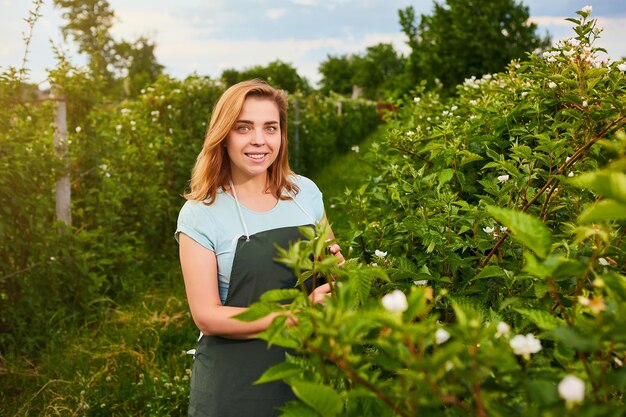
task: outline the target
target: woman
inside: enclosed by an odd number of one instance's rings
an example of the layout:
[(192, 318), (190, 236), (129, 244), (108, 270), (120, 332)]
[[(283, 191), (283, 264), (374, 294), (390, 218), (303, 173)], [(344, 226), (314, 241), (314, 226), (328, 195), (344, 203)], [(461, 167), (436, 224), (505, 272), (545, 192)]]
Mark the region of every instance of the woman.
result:
[[(189, 306), (193, 319), (201, 334), (193, 365), (189, 411), (189, 416), (278, 416), (276, 408), (294, 397), (289, 387), (282, 382), (252, 385), (268, 367), (284, 360), (284, 348), (270, 347), (255, 335), (267, 329), (276, 314), (248, 323), (231, 318), (243, 311), (266, 291), (279, 288), (294, 288), (296, 281), (293, 271), (274, 261), (277, 255), (276, 246), (285, 247), (301, 237), (297, 227), (326, 220), (321, 193), (311, 180), (292, 174), (288, 164), (287, 143), (287, 103), (284, 93), (258, 80), (240, 82), (229, 88), (216, 104), (203, 146), (193, 170), (187, 201), (180, 212), (176, 234), (180, 246), (180, 258)], [(319, 303), (330, 291), (330, 285), (324, 284), (313, 290), (310, 297)], [(339, 247), (333, 244), (330, 251), (341, 258)]]

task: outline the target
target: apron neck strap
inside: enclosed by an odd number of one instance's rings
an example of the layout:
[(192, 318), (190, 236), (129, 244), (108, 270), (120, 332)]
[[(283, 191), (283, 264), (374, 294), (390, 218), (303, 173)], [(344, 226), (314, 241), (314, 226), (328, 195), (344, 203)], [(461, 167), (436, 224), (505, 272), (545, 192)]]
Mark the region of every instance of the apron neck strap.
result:
[(237, 207), (240, 220), (243, 226), (247, 242), (248, 241), (250, 240), (250, 235), (246, 224), (243, 215), (237, 196), (235, 188), (233, 183), (231, 179), (229, 182)]
[[(249, 241), (250, 239), (250, 235), (248, 230), (247, 225), (244, 219), (243, 213), (241, 209), (241, 206), (238, 200), (235, 188), (232, 180), (228, 180), (237, 206), (239, 217), (245, 232), (246, 240)], [(293, 194), (292, 199), (296, 204), (300, 208), (304, 214), (312, 220), (313, 224), (317, 224), (317, 220), (305, 210), (303, 206), (298, 202)]]

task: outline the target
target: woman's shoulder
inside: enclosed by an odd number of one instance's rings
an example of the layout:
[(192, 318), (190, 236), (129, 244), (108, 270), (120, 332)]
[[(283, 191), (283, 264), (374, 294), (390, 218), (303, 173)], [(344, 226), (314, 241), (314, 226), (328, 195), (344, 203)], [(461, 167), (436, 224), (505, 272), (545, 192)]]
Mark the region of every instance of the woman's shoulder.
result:
[(203, 201), (193, 200), (187, 200), (180, 209), (180, 216), (202, 216), (219, 214), (221, 211), (228, 210), (228, 208), (223, 206), (228, 202), (224, 201), (224, 196), (222, 192), (218, 192), (215, 199), (210, 204), (207, 199)]
[(301, 192), (305, 193), (312, 192), (319, 193), (320, 191), (316, 184), (310, 179), (304, 176), (296, 174), (292, 174), (291, 178), (294, 184), (299, 188)]

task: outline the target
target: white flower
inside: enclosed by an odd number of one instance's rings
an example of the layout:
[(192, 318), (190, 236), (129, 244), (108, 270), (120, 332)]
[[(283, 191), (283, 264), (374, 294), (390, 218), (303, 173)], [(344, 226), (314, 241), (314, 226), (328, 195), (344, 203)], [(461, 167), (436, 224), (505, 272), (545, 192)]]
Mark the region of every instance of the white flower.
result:
[(592, 11), (592, 6), (590, 5), (588, 5), (582, 8), (582, 12), (587, 13), (585, 14), (590, 14)]
[(502, 232), (506, 232), (508, 231), (508, 227), (502, 226), (500, 228), (501, 233)]
[(134, 126), (136, 125), (136, 122), (133, 120), (131, 120), (130, 123), (133, 127)]
[(413, 281), (414, 285), (419, 286), (423, 286), (427, 285), (428, 281), (429, 280), (417, 280)]
[(483, 231), (486, 232), (488, 234), (492, 234), (495, 230), (495, 228), (491, 227), (487, 227), (489, 226), (485, 227), (484, 226)]
[(503, 336), (507, 337), (510, 331), (510, 326), (505, 322), (499, 322), (497, 325), (497, 331), (495, 335), (496, 338), (499, 338)]
[(414, 134), (414, 132), (412, 131), (407, 131), (406, 134), (408, 136), (413, 136)]
[(585, 306), (589, 306), (590, 302), (589, 298), (583, 296), (579, 296), (578, 298), (578, 302), (582, 305)]
[(588, 102), (589, 101), (585, 100), (582, 102), (582, 106), (584, 107), (588, 107)]
[(521, 97), (526, 97), (528, 93), (529, 92), (525, 91), (521, 93)]
[(130, 111), (131, 110), (127, 108), (123, 108), (119, 111), (124, 115), (125, 115), (129, 113)]
[(569, 57), (576, 53), (575, 52), (574, 50), (564, 50), (563, 53), (566, 57)]
[(555, 82), (551, 81), (548, 85), (549, 88), (553, 89), (557, 87), (557, 84)]
[(508, 342), (516, 355), (522, 355), (527, 358), (528, 358), (530, 354), (539, 352), (542, 348), (540, 340), (536, 339), (534, 335), (529, 333), (526, 336), (522, 335), (516, 335)]
[(435, 333), (435, 341), (437, 345), (444, 343), (450, 339), (450, 334), (444, 329), (439, 328)]
[(414, 97), (413, 101), (414, 99), (414, 103), (415, 102), (417, 103), (421, 101), (421, 98), (419, 97)]
[(478, 100), (473, 100), (475, 99), (471, 100), (470, 99), (469, 104), (470, 104), (474, 106), (476, 106), (478, 102), (476, 101)]
[(510, 176), (507, 174), (503, 175), (497, 177), (498, 181), (503, 182), (507, 181), (508, 179), (509, 181)]
[(571, 178), (572, 177), (574, 177), (574, 173), (573, 172), (569, 172), (567, 176)]
[(82, 129), (80, 126), (77, 126), (75, 129), (76, 133), (80, 133)]
[(387, 252), (379, 251), (381, 250), (376, 249), (375, 252), (375, 256), (382, 258), (384, 258), (387, 254)]
[(379, 265), (376, 263), (372, 263), (371, 266), (376, 267)]
[(618, 70), (622, 72), (626, 72), (626, 63), (622, 63), (622, 64), (617, 65)]
[(585, 385), (584, 381), (577, 377), (573, 375), (566, 375), (561, 381), (558, 385), (558, 390), (559, 396), (568, 402), (580, 402), (584, 399), (585, 393)]
[(358, 145), (355, 145), (351, 147), (351, 150), (356, 153), (359, 153), (360, 151), (360, 149)]
[(454, 105), (453, 105), (450, 110), (452, 111), (456, 111), (458, 108), (458, 106)]
[(408, 306), (406, 295), (401, 291), (397, 289), (392, 292), (387, 294), (383, 297), (381, 301), (385, 309), (393, 313), (400, 313), (406, 311)]
[(598, 260), (600, 264), (604, 266), (608, 266), (609, 264), (609, 262), (604, 258), (599, 258)]
[(118, 133), (122, 130), (122, 126), (121, 124), (117, 124), (119, 125), (116, 125), (116, 130)]
[(580, 45), (580, 41), (576, 39), (572, 38), (567, 41), (568, 44), (574, 47), (576, 47)]
[(50, 259), (52, 261), (56, 261), (56, 258), (53, 256), (51, 256)]
[(451, 113), (447, 110), (444, 110), (442, 113), (443, 116), (447, 116)]

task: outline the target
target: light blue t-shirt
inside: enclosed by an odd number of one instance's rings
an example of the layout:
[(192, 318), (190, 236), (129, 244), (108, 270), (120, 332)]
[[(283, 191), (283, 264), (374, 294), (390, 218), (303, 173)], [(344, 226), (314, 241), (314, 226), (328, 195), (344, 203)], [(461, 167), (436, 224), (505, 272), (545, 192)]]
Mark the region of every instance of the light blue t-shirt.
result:
[[(238, 239), (246, 234), (239, 213), (235, 199), (229, 194), (219, 189), (214, 202), (210, 205), (195, 201), (187, 201), (180, 210), (175, 236), (178, 241), (178, 233), (184, 233), (201, 245), (215, 253), (217, 258), (218, 284), (220, 299), (224, 303), (228, 292), (231, 270)], [(240, 204), (241, 211), (250, 236), (260, 232), (285, 227), (301, 226), (321, 221), (324, 213), (322, 194), (316, 185), (308, 178), (296, 175), (292, 177), (294, 184), (298, 186), (300, 191), (295, 197), (297, 203), (292, 200), (278, 200), (277, 204), (272, 209), (262, 212), (253, 211)]]

